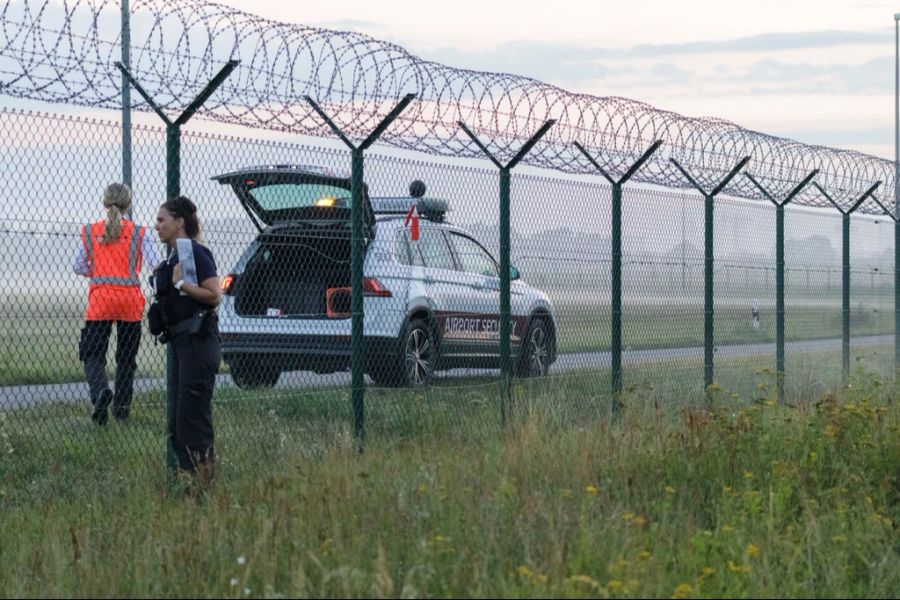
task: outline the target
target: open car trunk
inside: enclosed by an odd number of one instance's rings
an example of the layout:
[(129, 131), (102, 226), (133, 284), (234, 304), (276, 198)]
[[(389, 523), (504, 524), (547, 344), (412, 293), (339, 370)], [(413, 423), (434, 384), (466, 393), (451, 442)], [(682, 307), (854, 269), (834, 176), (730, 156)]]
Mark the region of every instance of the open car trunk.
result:
[(238, 315), (282, 318), (340, 318), (348, 316), (350, 276), (350, 237), (344, 235), (311, 237), (275, 231), (261, 235), (255, 253), (249, 260), (236, 285), (235, 294), (235, 309)]
[[(352, 203), (351, 182), (349, 175), (337, 173), (328, 168), (302, 165), (274, 165), (259, 167), (252, 167), (212, 177), (222, 185), (229, 185), (252, 221), (259, 231), (263, 231), (268, 227), (289, 224), (300, 225), (304, 224), (311, 229), (342, 229), (348, 232), (351, 228)], [(371, 239), (374, 229), (374, 214), (368, 194), (367, 186), (363, 185), (361, 191), (360, 217), (365, 239)]]

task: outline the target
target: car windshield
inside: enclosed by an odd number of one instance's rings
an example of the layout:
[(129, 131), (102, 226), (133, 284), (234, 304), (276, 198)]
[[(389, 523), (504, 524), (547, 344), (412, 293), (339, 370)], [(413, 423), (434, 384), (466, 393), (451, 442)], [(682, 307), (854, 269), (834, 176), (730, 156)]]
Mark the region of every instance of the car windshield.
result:
[(310, 207), (327, 207), (350, 208), (350, 190), (337, 186), (311, 182), (309, 183), (282, 183), (263, 185), (256, 187), (250, 187), (248, 191), (264, 211), (271, 211)]

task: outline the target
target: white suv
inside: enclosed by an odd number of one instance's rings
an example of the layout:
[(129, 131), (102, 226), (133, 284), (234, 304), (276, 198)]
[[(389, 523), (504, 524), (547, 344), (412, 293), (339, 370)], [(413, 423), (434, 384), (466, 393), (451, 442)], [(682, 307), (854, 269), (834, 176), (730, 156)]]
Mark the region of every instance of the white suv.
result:
[[(329, 373), (350, 368), (350, 177), (322, 167), (280, 165), (250, 168), (213, 177), (219, 183), (231, 186), (260, 233), (222, 282), (224, 295), (219, 314), (223, 356), (237, 385), (244, 387), (273, 386), (283, 371), (300, 370)], [(425, 185), (417, 181), (410, 186), (411, 196), (370, 199), (365, 192), (364, 327), (368, 375), (380, 386), (426, 386), (435, 370), (459, 368), (499, 368), (499, 272), (496, 260), (468, 233), (445, 222), (446, 201), (424, 198)], [(551, 303), (546, 294), (524, 283), (514, 267), (511, 274), (511, 341), (514, 369), (519, 376), (543, 376), (556, 358), (556, 326)], [(414, 204), (420, 216), (417, 241), (413, 239), (405, 217)]]

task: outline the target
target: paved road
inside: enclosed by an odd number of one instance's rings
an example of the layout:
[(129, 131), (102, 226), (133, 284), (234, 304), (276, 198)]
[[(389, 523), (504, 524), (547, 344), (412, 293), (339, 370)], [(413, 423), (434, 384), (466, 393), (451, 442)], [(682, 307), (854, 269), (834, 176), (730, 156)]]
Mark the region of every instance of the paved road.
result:
[[(0, 409), (21, 408), (45, 402), (88, 402), (88, 388), (86, 382), (14, 386), (0, 387)], [(297, 371), (283, 374), (276, 389), (300, 389), (350, 385), (350, 373), (346, 372), (323, 375)], [(703, 357), (703, 346), (691, 347), (623, 351), (623, 365), (634, 365), (679, 359)], [(562, 353), (551, 369), (552, 373), (609, 368), (611, 364), (611, 352)], [(716, 348), (716, 357), (748, 357), (769, 354), (774, 362), (775, 343), (764, 343), (720, 346)], [(841, 350), (841, 338), (826, 339), (790, 342), (786, 344), (786, 353), (797, 353)], [(860, 348), (893, 344), (894, 335), (851, 338), (851, 347)], [(147, 378), (135, 381), (135, 389), (139, 392), (162, 390), (165, 386), (165, 378)], [(484, 370), (454, 370), (440, 374), (441, 377), (457, 377), (473, 375), (488, 375), (498, 371)], [(217, 375), (217, 386), (234, 386), (229, 374)]]

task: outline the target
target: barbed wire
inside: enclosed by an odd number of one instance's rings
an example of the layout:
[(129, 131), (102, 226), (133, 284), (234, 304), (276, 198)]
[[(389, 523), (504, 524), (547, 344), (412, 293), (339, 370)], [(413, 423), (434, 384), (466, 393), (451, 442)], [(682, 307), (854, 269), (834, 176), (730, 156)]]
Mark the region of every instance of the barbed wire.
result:
[[(777, 197), (785, 195), (813, 169), (821, 170), (816, 180), (846, 208), (875, 181), (881, 181), (880, 197), (893, 198), (894, 170), (892, 162), (857, 152), (801, 143), (754, 131), (721, 119), (688, 117), (630, 99), (574, 93), (527, 77), (454, 68), (416, 57), (399, 46), (358, 33), (275, 22), (222, 5), (194, 0), (135, 0), (131, 7), (131, 71), (162, 107), (174, 113), (180, 112), (230, 58), (242, 62), (200, 111), (200, 116), (217, 121), (330, 138), (333, 134), (303, 99), (307, 94), (318, 101), (348, 135), (360, 139), (368, 134), (407, 92), (418, 97), (381, 137), (383, 142), (399, 148), (451, 157), (484, 158), (481, 152), (458, 127), (459, 120), (467, 124), (497, 157), (510, 159), (548, 118), (558, 121), (524, 161), (530, 165), (574, 173), (596, 173), (572, 143), (579, 141), (608, 172), (620, 175), (657, 139), (664, 145), (635, 176), (635, 181), (677, 188), (690, 187), (668, 159), (678, 159), (708, 191), (744, 156), (752, 157), (747, 169)], [(15, 97), (115, 109), (120, 105), (120, 74), (113, 65), (120, 55), (120, 6), (118, 0), (5, 0), (0, 16), (0, 93)], [(746, 177), (738, 176), (724, 191), (732, 196), (763, 200), (763, 195)], [(811, 186), (793, 201), (806, 206), (831, 207), (828, 201)], [(870, 214), (883, 211), (869, 200), (859, 209)], [(134, 93), (135, 109), (149, 110)]]

